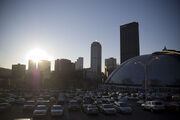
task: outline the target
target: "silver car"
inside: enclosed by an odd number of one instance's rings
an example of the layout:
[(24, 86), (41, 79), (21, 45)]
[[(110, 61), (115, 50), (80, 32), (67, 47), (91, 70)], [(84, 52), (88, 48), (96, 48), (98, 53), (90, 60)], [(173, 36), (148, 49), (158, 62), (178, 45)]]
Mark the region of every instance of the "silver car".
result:
[(116, 114), (116, 110), (113, 105), (109, 104), (102, 104), (100, 107), (100, 111), (105, 114)]
[(63, 109), (61, 105), (53, 105), (51, 108), (51, 116), (62, 116), (63, 114)]
[(98, 107), (97, 109), (96, 105), (90, 105), (92, 104), (88, 105), (85, 109), (85, 112), (88, 114), (98, 114)]
[(46, 117), (48, 113), (48, 109), (47, 105), (37, 105), (37, 106), (33, 112), (33, 117)]
[(123, 102), (115, 102), (114, 105), (117, 111), (118, 112), (126, 114), (130, 114), (134, 111), (133, 110), (130, 106), (129, 107), (127, 103)]

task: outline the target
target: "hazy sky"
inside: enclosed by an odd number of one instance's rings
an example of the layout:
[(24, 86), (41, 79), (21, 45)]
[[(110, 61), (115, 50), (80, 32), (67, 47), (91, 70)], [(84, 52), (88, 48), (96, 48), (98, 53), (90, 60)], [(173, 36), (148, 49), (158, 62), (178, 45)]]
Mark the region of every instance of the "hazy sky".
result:
[(155, 51), (160, 51), (166, 45), (168, 49), (173, 49), (180, 50), (180, 2), (177, 0), (4, 0), (0, 0), (0, 67), (11, 68), (11, 64), (22, 63), (27, 64), (25, 57), (28, 51), (34, 48), (40, 48), (44, 50), (55, 59), (60, 58), (66, 58), (71, 60), (74, 62), (80, 56), (84, 57), (85, 68), (90, 66), (90, 46), (93, 41), (98, 40), (102, 46), (102, 64), (104, 67), (104, 58), (113, 57), (117, 58), (118, 64), (120, 61), (120, 25), (135, 21), (139, 22), (140, 50), (140, 55), (151, 53)]

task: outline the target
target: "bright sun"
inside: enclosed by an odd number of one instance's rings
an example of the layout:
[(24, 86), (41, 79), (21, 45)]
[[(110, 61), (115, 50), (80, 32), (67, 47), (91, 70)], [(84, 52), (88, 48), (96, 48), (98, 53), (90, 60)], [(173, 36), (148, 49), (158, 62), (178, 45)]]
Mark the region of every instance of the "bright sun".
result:
[(36, 49), (33, 49), (27, 53), (26, 59), (28, 60), (32, 60), (36, 62), (36, 63), (40, 61), (41, 60), (51, 60), (52, 58), (43, 50), (38, 48), (34, 48)]

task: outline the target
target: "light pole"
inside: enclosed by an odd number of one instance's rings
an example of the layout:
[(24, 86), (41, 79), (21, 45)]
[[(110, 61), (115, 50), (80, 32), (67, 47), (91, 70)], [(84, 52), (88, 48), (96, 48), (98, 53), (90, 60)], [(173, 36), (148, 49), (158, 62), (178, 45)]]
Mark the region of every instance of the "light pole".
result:
[(158, 60), (160, 58), (158, 57), (153, 57), (153, 58), (149, 60), (145, 63), (143, 63), (139, 61), (138, 62), (135, 58), (134, 60), (135, 60), (134, 64), (141, 64), (139, 65), (143, 66), (144, 70), (144, 76), (145, 84), (144, 82), (145, 92), (145, 102), (147, 99), (147, 81), (148, 83), (147, 79), (148, 81), (147, 76), (147, 69), (148, 65), (150, 65), (154, 60)]

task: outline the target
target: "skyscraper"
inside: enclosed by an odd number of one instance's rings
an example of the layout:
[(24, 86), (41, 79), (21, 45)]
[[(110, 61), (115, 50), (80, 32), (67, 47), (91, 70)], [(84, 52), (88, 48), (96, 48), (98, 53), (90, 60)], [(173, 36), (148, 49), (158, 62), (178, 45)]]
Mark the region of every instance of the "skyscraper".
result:
[(113, 71), (117, 66), (116, 59), (117, 58), (110, 57), (112, 58), (105, 59), (105, 74), (107, 78)]
[(12, 65), (12, 82), (11, 82), (13, 87), (17, 88), (16, 87), (18, 88), (19, 87), (24, 87), (25, 85), (25, 76), (26, 66), (22, 64), (14, 64), (16, 65)]
[(51, 65), (50, 61), (46, 60), (42, 60), (38, 62), (38, 70), (41, 74), (42, 76), (43, 74), (43, 79), (48, 79), (50, 76), (50, 65)]
[(120, 59), (121, 63), (122, 63), (127, 60), (133, 57), (138, 56), (139, 56), (139, 35), (138, 24), (137, 22), (134, 22), (120, 26), (120, 51), (121, 61)]
[(83, 68), (83, 57), (79, 57), (75, 63), (75, 70), (82, 70)]
[(28, 67), (29, 72), (31, 72), (36, 69), (36, 62), (32, 61), (34, 60), (29, 60)]
[(102, 57), (101, 52), (101, 44), (98, 42), (96, 41), (92, 43), (91, 46), (91, 68), (92, 72), (96, 73), (96, 75), (100, 76), (101, 74), (101, 55)]

